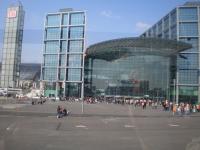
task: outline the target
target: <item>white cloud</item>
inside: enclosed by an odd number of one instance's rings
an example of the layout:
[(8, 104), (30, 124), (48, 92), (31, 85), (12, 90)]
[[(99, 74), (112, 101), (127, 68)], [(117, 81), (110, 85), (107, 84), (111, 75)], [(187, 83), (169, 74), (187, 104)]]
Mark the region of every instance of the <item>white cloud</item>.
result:
[(135, 25), (136, 30), (140, 32), (144, 31), (151, 27), (151, 25), (150, 24), (139, 21), (139, 23), (138, 21)]
[(109, 10), (104, 10), (99, 14), (102, 16), (106, 17), (107, 18), (120, 19), (120, 16), (118, 15), (113, 14), (113, 12)]

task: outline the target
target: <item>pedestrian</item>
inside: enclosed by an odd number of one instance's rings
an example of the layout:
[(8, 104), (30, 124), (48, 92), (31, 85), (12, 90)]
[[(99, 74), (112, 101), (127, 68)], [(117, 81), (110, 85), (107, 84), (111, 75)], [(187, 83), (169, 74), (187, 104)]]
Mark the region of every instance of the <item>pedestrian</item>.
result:
[(172, 112), (173, 110), (173, 114), (174, 116), (177, 110), (177, 108), (175, 104), (174, 103), (173, 108)]
[(62, 116), (62, 110), (61, 106), (58, 105), (57, 110), (57, 118), (61, 118)]

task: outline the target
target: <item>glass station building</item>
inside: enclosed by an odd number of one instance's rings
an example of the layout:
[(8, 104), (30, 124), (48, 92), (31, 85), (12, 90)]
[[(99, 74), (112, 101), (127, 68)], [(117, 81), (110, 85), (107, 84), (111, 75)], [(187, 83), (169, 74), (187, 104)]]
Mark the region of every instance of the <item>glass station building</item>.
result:
[(85, 96), (125, 96), (142, 97), (146, 96), (151, 97), (170, 98), (170, 95), (173, 95), (173, 86), (171, 86), (176, 75), (176, 55), (180, 52), (191, 48), (191, 45), (186, 43), (169, 40), (165, 40), (157, 38), (124, 38), (102, 42), (91, 46), (86, 50), (85, 67)]

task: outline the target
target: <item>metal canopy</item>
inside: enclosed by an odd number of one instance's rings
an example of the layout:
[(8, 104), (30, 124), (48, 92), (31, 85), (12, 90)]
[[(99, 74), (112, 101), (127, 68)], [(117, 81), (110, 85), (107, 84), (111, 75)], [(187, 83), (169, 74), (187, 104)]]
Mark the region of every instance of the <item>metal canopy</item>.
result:
[(156, 55), (169, 57), (170, 56), (175, 55), (179, 52), (186, 50), (193, 47), (191, 45), (186, 43), (173, 40), (169, 40), (157, 38), (136, 38), (132, 37), (130, 38), (124, 38), (112, 40), (107, 41), (95, 44), (87, 48), (86, 52), (86, 56), (90, 58), (100, 59), (104, 59), (105, 60), (110, 61), (124, 57), (126, 57), (136, 55)]

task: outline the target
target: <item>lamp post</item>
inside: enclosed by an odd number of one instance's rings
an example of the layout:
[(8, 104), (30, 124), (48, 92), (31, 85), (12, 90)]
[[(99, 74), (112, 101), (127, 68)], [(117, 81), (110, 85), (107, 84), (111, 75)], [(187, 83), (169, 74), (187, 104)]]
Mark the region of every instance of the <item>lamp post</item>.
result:
[(155, 93), (156, 91), (155, 95), (156, 93), (155, 97), (158, 104), (158, 94), (159, 96), (158, 92), (158, 88), (154, 90), (156, 90)]
[(175, 99), (176, 89), (176, 79), (173, 79), (173, 87), (174, 85), (173, 90), (173, 103), (175, 103)]
[(179, 73), (177, 69), (176, 82), (176, 104), (180, 103), (179, 102), (179, 89), (177, 88), (179, 88), (178, 84), (179, 80)]

